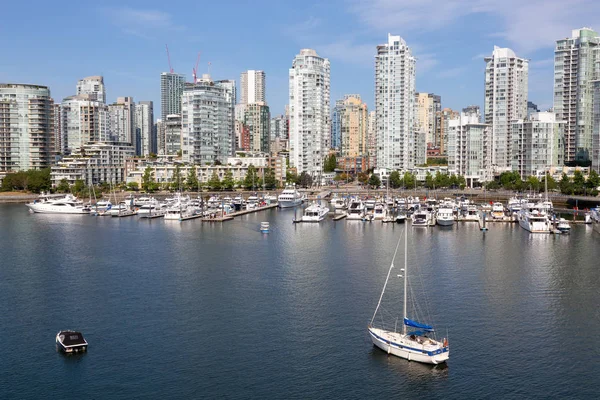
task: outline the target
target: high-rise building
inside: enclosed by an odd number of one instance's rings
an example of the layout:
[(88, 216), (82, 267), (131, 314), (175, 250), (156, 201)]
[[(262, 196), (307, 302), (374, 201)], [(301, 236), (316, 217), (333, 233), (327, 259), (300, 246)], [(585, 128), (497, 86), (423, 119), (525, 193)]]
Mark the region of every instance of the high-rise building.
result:
[[(460, 117), (460, 113), (449, 108), (445, 108), (436, 114), (436, 142), (440, 149), (440, 155), (447, 155), (448, 132), (449, 128), (449, 121)], [(480, 122), (480, 117), (478, 116), (476, 121)]]
[[(475, 181), (480, 183), (490, 181), (493, 177), (489, 155), (490, 148), (489, 135), (490, 126), (485, 124), (480, 123), (476, 113), (465, 114), (464, 112), (458, 115), (454, 114), (452, 119), (447, 120), (448, 129), (447, 140), (447, 145), (448, 167), (449, 171), (458, 175), (464, 176), (469, 187), (473, 187)], [(452, 115), (448, 111), (447, 115)]]
[(416, 103), (417, 109), (416, 118), (417, 130), (422, 133), (425, 133), (425, 140), (428, 146), (435, 146), (436, 118), (436, 113), (441, 111), (441, 96), (430, 93), (416, 93)]
[(96, 96), (88, 94), (82, 94), (64, 98), (61, 104), (61, 119), (62, 137), (64, 141), (63, 147), (65, 154), (70, 154), (73, 150), (82, 148), (82, 146), (91, 142), (103, 142), (112, 141), (109, 134), (108, 111), (108, 107), (101, 101), (93, 100)]
[(53, 128), (54, 110), (49, 88), (45, 86), (25, 84), (9, 84), (0, 84), (0, 175), (16, 171), (45, 168), (49, 166), (53, 160), (54, 148), (54, 132)]
[(203, 75), (195, 84), (187, 85), (182, 96), (182, 149), (183, 161), (198, 164), (213, 164), (218, 161), (224, 164), (233, 153), (234, 139), (233, 135), (234, 125), (235, 81), (213, 81), (209, 75)]
[(53, 150), (54, 154), (59, 155), (64, 153), (62, 132), (61, 123), (61, 103), (53, 103), (53, 133), (54, 143)]
[(110, 140), (115, 142), (130, 143), (132, 146), (135, 142), (135, 129), (136, 125), (135, 120), (135, 104), (132, 97), (118, 97), (115, 103), (108, 105), (109, 130)]
[(264, 72), (265, 71), (249, 70), (241, 73), (240, 87), (241, 95), (240, 103), (245, 104), (262, 103), (266, 105), (265, 88), (265, 84), (266, 76)]
[[(339, 142), (339, 152), (342, 157), (364, 157), (368, 156), (368, 114), (367, 105), (362, 101), (360, 96), (356, 94), (344, 95), (344, 99), (336, 101), (336, 106), (334, 109), (335, 120), (331, 122), (339, 136), (335, 140)], [(333, 143), (334, 138), (332, 136), (332, 148), (334, 148)]]
[(156, 134), (157, 148), (157, 155), (166, 155), (166, 136), (165, 123), (159, 117), (154, 124), (154, 129)]
[(401, 37), (388, 34), (388, 43), (377, 46), (377, 54), (375, 58), (375, 104), (377, 131), (377, 167), (393, 170), (408, 169), (414, 167), (415, 163), (416, 136), (414, 127), (415, 113), (415, 72), (416, 60), (407, 44)]
[(486, 63), (485, 76), (485, 104), (484, 109), (485, 123), (491, 125), (491, 151), (490, 155), (492, 168), (497, 172), (510, 170), (512, 166), (511, 156), (512, 152), (511, 123), (515, 120), (524, 119), (527, 114), (528, 82), (528, 76), (529, 60), (517, 57), (512, 49), (495, 47), (492, 56), (484, 58)]
[(555, 114), (550, 112), (534, 113), (528, 118), (512, 122), (512, 170), (518, 172), (524, 178), (531, 176), (543, 176), (550, 168), (562, 166), (564, 154), (563, 144), (564, 138), (564, 122), (556, 120)]
[(320, 57), (313, 49), (302, 49), (294, 59), (289, 74), (289, 127), (290, 165), (296, 168), (298, 173), (306, 172), (314, 176), (321, 173), (324, 159), (327, 155), (329, 149), (330, 133), (330, 63), (328, 59)]
[(135, 107), (135, 141), (134, 146), (136, 151), (136, 155), (147, 156), (151, 153), (156, 153), (156, 139), (153, 135), (154, 131), (153, 127), (154, 123), (153, 108), (153, 101), (140, 101)]
[(185, 85), (185, 75), (175, 73), (163, 72), (160, 77), (161, 89), (161, 120), (166, 122), (166, 116), (170, 114), (181, 114), (181, 100)]
[(90, 100), (94, 100), (104, 104), (106, 103), (106, 92), (102, 76), (91, 76), (82, 79), (78, 81), (76, 91), (76, 95), (88, 95)]
[(284, 140), (288, 140), (288, 125), (287, 118), (283, 115), (279, 115), (271, 118), (271, 126), (270, 128), (271, 140), (275, 140), (277, 138)]
[(371, 165), (377, 165), (376, 154), (377, 156), (377, 137), (376, 116), (376, 112), (371, 110), (368, 114), (367, 133), (367, 145), (368, 155)]
[(593, 117), (592, 142), (592, 168), (598, 173), (600, 173), (600, 80), (598, 80), (593, 82), (592, 86), (593, 94), (593, 109), (592, 113)]
[(250, 143), (250, 151), (269, 153), (270, 151), (270, 114), (269, 107), (263, 103), (252, 103), (247, 105), (247, 108), (245, 113), (244, 124), (248, 128)]
[(167, 119), (164, 123), (165, 139), (165, 150), (164, 154), (169, 155), (178, 155), (182, 148), (182, 123), (181, 116), (177, 114), (171, 114), (167, 115)]
[(570, 38), (561, 39), (556, 42), (554, 72), (554, 109), (557, 119), (565, 122), (565, 162), (582, 161), (589, 161), (592, 148), (592, 128), (593, 124), (592, 113), (592, 81), (600, 78), (600, 35), (589, 28), (574, 29)]

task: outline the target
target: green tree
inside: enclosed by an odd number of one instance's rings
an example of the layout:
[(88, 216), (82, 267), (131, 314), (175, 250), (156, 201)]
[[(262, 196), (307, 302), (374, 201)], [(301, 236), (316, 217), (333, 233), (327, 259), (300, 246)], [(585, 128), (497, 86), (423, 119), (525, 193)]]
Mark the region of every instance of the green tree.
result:
[(368, 183), (371, 187), (375, 188), (379, 188), (381, 184), (381, 181), (378, 175), (374, 174), (370, 174), (372, 175), (369, 177)]
[(501, 186), (499, 182), (495, 180), (488, 182), (485, 186), (487, 190), (496, 190), (501, 188)]
[(312, 176), (306, 172), (302, 172), (299, 178), (299, 183), (301, 187), (306, 188), (311, 187), (313, 182)]
[(550, 190), (555, 190), (559, 188), (559, 186), (555, 179), (549, 174), (547, 173), (544, 178), (540, 182), (540, 188), (544, 188), (545, 190), (546, 183), (544, 182), (546, 178), (548, 180), (547, 185), (547, 189)]
[(208, 182), (208, 185), (211, 190), (220, 190), (221, 188), (221, 182), (216, 171), (214, 171), (211, 177)]
[(232, 172), (229, 168), (227, 170), (224, 175), (222, 182), (222, 186), (224, 190), (233, 190), (235, 186), (235, 184)]
[(558, 185), (562, 194), (573, 194), (573, 185), (568, 177), (564, 172), (560, 181)]
[(80, 179), (77, 179), (74, 183), (72, 190), (76, 195), (80, 195), (83, 194), (86, 188), (84, 181)]
[(139, 186), (138, 182), (134, 182), (136, 181), (127, 183), (127, 190), (132, 191), (137, 191), (139, 190)]
[(68, 193), (70, 190), (70, 186), (67, 179), (65, 178), (63, 178), (56, 187), (56, 191), (59, 193)]
[(290, 184), (294, 184), (299, 185), (299, 176), (295, 173), (292, 172), (288, 170), (286, 172), (286, 182)]
[(182, 189), (182, 185), (183, 181), (180, 166), (176, 164), (175, 170), (173, 174), (172, 181), (171, 190), (177, 191)]
[(425, 187), (429, 189), (435, 188), (434, 187), (434, 179), (430, 172), (427, 172), (425, 182)]
[(439, 171), (437, 171), (433, 180), (434, 180), (434, 184), (436, 188), (439, 188), (446, 187), (450, 186), (449, 180), (449, 176), (447, 174), (443, 174)]
[(323, 167), (324, 172), (334, 172), (337, 166), (337, 160), (335, 154), (332, 154), (327, 157), (326, 158), (324, 164), (324, 169)]
[(274, 170), (270, 168), (267, 168), (265, 172), (264, 179), (264, 187), (269, 190), (271, 190), (277, 187), (277, 181)]
[(258, 178), (256, 169), (253, 164), (248, 165), (248, 169), (245, 177), (243, 186), (248, 190), (253, 190), (257, 187), (259, 179)]
[(405, 172), (403, 179), (404, 183), (404, 187), (408, 189), (411, 189), (415, 187), (416, 179), (414, 175), (408, 172)]
[(537, 177), (533, 176), (529, 176), (524, 184), (526, 188), (530, 188), (535, 191), (539, 191), (541, 187), (540, 181)]
[(150, 166), (146, 167), (146, 168), (142, 177), (142, 190), (143, 190), (150, 193), (151, 192), (155, 191), (158, 187), (158, 186), (154, 178), (154, 172)]
[(402, 184), (402, 180), (398, 171), (392, 171), (389, 176), (389, 184), (391, 188), (399, 188)]
[(365, 184), (367, 183), (369, 179), (369, 175), (368, 174), (364, 172), (360, 172), (359, 174), (358, 172), (358, 180), (361, 184)]
[(466, 186), (466, 180), (464, 176), (460, 175), (458, 175), (457, 178), (457, 184), (458, 186), (461, 190), (465, 188)]
[(589, 174), (586, 184), (587, 188), (592, 190), (597, 189), (600, 185), (600, 176), (596, 171), (592, 169)]
[(34, 193), (39, 193), (42, 191), (48, 191), (51, 187), (50, 168), (44, 168), (46, 169), (34, 170), (30, 170), (26, 172), (27, 176), (27, 189)]
[(199, 182), (196, 173), (196, 168), (192, 165), (189, 170), (187, 176), (186, 180), (186, 184), (187, 190), (192, 191), (198, 191), (199, 189)]

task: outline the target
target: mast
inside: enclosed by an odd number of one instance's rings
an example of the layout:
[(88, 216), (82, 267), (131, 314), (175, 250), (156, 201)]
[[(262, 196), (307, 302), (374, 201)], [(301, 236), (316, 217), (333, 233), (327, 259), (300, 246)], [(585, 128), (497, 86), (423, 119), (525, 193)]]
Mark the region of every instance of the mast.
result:
[(407, 280), (408, 268), (407, 245), (407, 236), (408, 230), (406, 225), (405, 227), (405, 243), (404, 256), (405, 260), (404, 271), (404, 290), (403, 313), (403, 334), (406, 335), (406, 325), (404, 322), (407, 317)]

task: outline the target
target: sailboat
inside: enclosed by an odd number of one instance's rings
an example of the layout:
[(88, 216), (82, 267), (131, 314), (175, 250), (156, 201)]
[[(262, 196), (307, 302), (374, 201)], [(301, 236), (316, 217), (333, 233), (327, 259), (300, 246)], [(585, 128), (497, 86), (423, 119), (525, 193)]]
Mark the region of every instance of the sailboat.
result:
[[(407, 249), (408, 251), (407, 229), (404, 229), (404, 236), (405, 240), (403, 277), (404, 282), (403, 317), (402, 332), (393, 331), (382, 328), (377, 328), (372, 325), (374, 321), (381, 304), (385, 290), (389, 280), (391, 272), (394, 267), (394, 261), (399, 248), (401, 239), (399, 239), (384, 285), (380, 298), (368, 328), (368, 332), (375, 346), (388, 353), (409, 360), (430, 364), (438, 364), (443, 363), (449, 359), (449, 348), (447, 339), (445, 338), (441, 341), (434, 339), (435, 331), (432, 326), (409, 319), (407, 313), (408, 264)], [(411, 328), (410, 333), (407, 328)]]

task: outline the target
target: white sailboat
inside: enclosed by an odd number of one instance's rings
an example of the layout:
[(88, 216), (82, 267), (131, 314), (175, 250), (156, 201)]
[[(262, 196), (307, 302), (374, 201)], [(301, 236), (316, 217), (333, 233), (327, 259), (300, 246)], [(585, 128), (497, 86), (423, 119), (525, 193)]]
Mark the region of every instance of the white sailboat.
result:
[[(432, 326), (409, 319), (407, 314), (408, 262), (407, 252), (408, 248), (408, 242), (407, 237), (408, 229), (404, 229), (405, 240), (403, 276), (404, 280), (403, 319), (402, 332), (393, 331), (383, 328), (377, 328), (372, 326), (382, 301), (384, 293), (390, 277), (391, 272), (394, 267), (394, 262), (400, 243), (399, 239), (378, 303), (368, 328), (368, 332), (374, 345), (390, 354), (409, 360), (430, 364), (438, 364), (443, 363), (449, 359), (449, 347), (447, 339), (439, 341), (429, 336), (434, 336), (434, 329)], [(408, 327), (417, 329), (408, 333)]]

